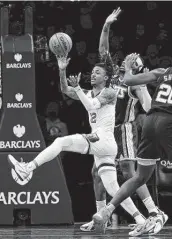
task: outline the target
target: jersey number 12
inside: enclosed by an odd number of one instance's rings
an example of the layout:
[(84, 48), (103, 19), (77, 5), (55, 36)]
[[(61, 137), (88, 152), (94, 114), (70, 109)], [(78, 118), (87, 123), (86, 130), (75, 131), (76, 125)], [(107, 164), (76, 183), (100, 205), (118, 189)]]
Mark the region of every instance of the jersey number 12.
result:
[(92, 123), (96, 123), (96, 117), (97, 117), (96, 113), (90, 113), (91, 118), (90, 122)]

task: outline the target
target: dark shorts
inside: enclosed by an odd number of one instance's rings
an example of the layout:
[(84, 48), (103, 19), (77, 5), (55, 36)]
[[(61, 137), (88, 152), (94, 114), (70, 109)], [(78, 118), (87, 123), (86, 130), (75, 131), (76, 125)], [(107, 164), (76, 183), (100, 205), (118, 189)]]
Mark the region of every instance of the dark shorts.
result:
[(135, 159), (136, 155), (136, 151), (138, 142), (138, 136), (137, 127), (135, 122), (130, 122), (132, 123), (127, 123), (119, 125), (115, 127), (114, 132), (115, 139), (117, 143), (118, 149), (118, 153), (116, 159)]
[(159, 112), (154, 112), (146, 117), (143, 127), (142, 132), (141, 140), (138, 149), (137, 156), (138, 158), (147, 159), (156, 159), (161, 158), (171, 160), (172, 158), (172, 115), (167, 113)]

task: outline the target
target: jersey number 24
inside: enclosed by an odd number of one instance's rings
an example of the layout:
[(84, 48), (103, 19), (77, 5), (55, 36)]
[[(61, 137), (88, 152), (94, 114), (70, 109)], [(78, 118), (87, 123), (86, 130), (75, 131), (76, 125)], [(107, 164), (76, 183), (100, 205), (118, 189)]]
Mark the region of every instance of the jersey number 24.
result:
[(161, 84), (159, 88), (160, 90), (157, 95), (156, 100), (158, 102), (172, 104), (172, 88), (171, 86), (166, 84)]

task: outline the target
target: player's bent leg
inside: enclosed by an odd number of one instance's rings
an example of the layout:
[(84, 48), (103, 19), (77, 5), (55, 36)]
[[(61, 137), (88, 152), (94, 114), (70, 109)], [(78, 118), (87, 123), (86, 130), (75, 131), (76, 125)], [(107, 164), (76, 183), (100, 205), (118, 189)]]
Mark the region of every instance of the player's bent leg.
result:
[[(97, 212), (106, 205), (106, 191), (104, 187), (101, 179), (99, 175), (98, 176), (98, 171), (96, 166), (94, 162), (94, 164), (92, 170), (92, 174), (94, 190), (95, 195), (96, 203)], [(80, 226), (80, 230), (82, 231), (86, 231), (86, 232), (90, 231), (94, 231), (95, 229), (93, 220)]]
[[(95, 157), (95, 160), (98, 165), (99, 161), (105, 161), (106, 159), (106, 163), (103, 163), (98, 166), (99, 171), (98, 172), (103, 182), (105, 188), (109, 195), (113, 197), (119, 189), (119, 185), (117, 181), (117, 177), (116, 168), (114, 164), (113, 166), (113, 157), (107, 157), (107, 156), (103, 158), (103, 159)], [(123, 203), (122, 201), (121, 206), (132, 216), (133, 216), (137, 224), (138, 223), (144, 223), (145, 221), (144, 217), (142, 216), (136, 207), (131, 199), (132, 198), (127, 198)]]
[[(92, 172), (93, 184), (94, 190), (96, 201), (106, 201), (106, 191), (104, 187), (103, 183), (100, 176), (99, 177), (97, 166), (96, 168), (95, 162), (92, 169), (92, 170), (91, 174)], [(99, 212), (99, 207), (97, 209)]]
[[(149, 213), (158, 213), (158, 211), (157, 207), (154, 202), (146, 185), (145, 183), (143, 186), (139, 187), (136, 191), (137, 194), (144, 204), (147, 209)], [(125, 179), (126, 180), (133, 177), (136, 172), (135, 171), (135, 166), (136, 162), (132, 160), (127, 159), (119, 162), (121, 170), (122, 170), (123, 175)]]
[[(93, 219), (95, 223), (95, 227), (96, 227), (100, 230), (104, 231), (104, 226), (106, 222), (109, 218), (111, 214), (118, 205), (128, 197), (132, 195), (136, 190), (139, 187), (146, 183), (147, 181), (151, 176), (155, 168), (155, 159), (153, 163), (152, 160), (149, 165), (148, 167), (148, 163), (145, 167), (145, 165), (138, 164), (137, 170), (135, 176), (124, 183), (119, 190), (118, 190), (113, 198), (109, 204), (98, 213), (96, 213), (93, 217)], [(145, 227), (148, 228), (150, 230), (154, 225), (149, 224), (149, 227)], [(140, 235), (144, 232), (144, 229), (142, 233), (142, 231), (139, 232), (141, 233)]]
[(10, 164), (15, 170), (19, 176), (23, 179), (27, 178), (30, 173), (38, 167), (45, 163), (50, 161), (54, 159), (57, 155), (58, 156), (61, 151), (68, 151), (80, 153), (84, 154), (87, 153), (87, 152), (89, 148), (89, 144), (87, 140), (81, 135), (79, 134), (75, 134), (77, 135), (73, 135), (62, 137), (60, 137), (54, 140), (54, 142), (40, 153), (39, 153), (35, 159), (27, 164), (24, 165), (20, 163), (11, 155), (8, 156), (8, 160)]

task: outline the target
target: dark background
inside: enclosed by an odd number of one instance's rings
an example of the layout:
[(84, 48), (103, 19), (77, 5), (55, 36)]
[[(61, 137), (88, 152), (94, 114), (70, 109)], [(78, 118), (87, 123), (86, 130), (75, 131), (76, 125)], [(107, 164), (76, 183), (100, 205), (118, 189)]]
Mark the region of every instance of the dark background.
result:
[[(68, 73), (75, 74), (82, 72), (81, 86), (90, 89), (89, 78), (89, 74), (95, 63), (99, 60), (98, 53), (99, 37), (106, 18), (114, 9), (120, 6), (123, 11), (118, 21), (112, 24), (110, 34), (110, 51), (114, 61), (119, 65), (128, 53), (135, 52), (140, 53), (144, 60), (145, 64), (150, 70), (159, 67), (167, 67), (171, 65), (172, 61), (172, 27), (171, 29), (172, 16), (171, 12), (172, 6), (172, 2), (128, 2), (104, 1), (100, 2), (92, 1), (79, 2), (55, 1), (33, 2), (23, 1), (21, 2), (0, 2), (1, 6), (5, 5), (9, 6), (10, 14), (10, 34), (22, 34), (24, 22), (23, 13), (25, 5), (29, 5), (33, 7), (34, 15), (34, 37), (35, 51), (36, 73), (36, 92), (37, 112), (40, 123), (47, 145), (52, 142), (53, 138), (49, 136), (45, 121), (47, 108), (50, 102), (58, 103), (59, 109), (56, 117), (66, 124), (68, 130), (68, 134), (89, 132), (89, 128), (87, 114), (80, 103), (72, 100), (62, 94), (59, 87), (59, 75), (55, 57), (51, 53), (48, 48), (48, 43), (50, 38), (54, 33), (63, 31), (72, 37), (73, 45), (72, 49), (69, 54), (71, 61), (68, 69)], [(95, 210), (95, 204), (92, 183), (91, 170), (93, 162), (92, 156), (79, 155), (74, 153), (66, 153), (62, 158), (62, 163), (73, 205), (73, 209), (75, 221), (86, 221), (90, 219)], [(149, 92), (153, 94), (155, 86), (149, 84)], [(138, 104), (138, 114), (144, 114)], [(151, 181), (150, 188), (155, 188), (154, 181)]]

